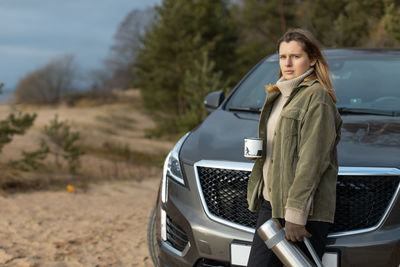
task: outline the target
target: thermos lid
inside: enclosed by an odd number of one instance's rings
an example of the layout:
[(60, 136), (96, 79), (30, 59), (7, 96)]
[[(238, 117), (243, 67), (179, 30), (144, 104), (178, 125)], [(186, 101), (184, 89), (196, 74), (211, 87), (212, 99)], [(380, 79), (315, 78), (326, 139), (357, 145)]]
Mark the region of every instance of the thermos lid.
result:
[(257, 232), (259, 235), (263, 240), (265, 242), (272, 238), (276, 235), (281, 231), (282, 227), (277, 219), (270, 219), (262, 225), (257, 229)]

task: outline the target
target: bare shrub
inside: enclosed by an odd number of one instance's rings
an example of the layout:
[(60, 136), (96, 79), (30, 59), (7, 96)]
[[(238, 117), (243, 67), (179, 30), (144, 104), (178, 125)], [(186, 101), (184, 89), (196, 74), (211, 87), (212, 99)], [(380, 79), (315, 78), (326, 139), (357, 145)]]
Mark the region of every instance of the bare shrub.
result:
[(14, 94), (15, 100), (18, 103), (32, 103), (36, 104), (47, 103), (56, 103), (60, 101), (61, 97), (73, 91), (73, 84), (76, 78), (76, 74), (74, 66), (74, 55), (67, 55), (55, 59), (43, 67), (24, 76), (18, 83), (17, 88)]
[(62, 102), (66, 103), (69, 106), (83, 106), (81, 105), (87, 106), (113, 103), (118, 100), (118, 96), (115, 94), (110, 90), (104, 90), (106, 89), (98, 90), (94, 89), (92, 90), (84, 91), (72, 93), (67, 95), (62, 98)]

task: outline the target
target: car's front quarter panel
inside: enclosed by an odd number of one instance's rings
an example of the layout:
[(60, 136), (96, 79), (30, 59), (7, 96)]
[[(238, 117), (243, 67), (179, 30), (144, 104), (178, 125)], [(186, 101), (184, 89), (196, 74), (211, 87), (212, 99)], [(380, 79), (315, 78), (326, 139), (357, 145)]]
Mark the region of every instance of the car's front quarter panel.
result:
[[(207, 259), (225, 263), (230, 263), (230, 245), (233, 240), (241, 240), (250, 243), (252, 239), (253, 234), (235, 229), (212, 220), (207, 216), (202, 203), (195, 174), (194, 166), (183, 164), (186, 176), (187, 185), (183, 186), (170, 179), (168, 181), (168, 199), (167, 203), (163, 205), (159, 203), (166, 211), (169, 217), (181, 228), (186, 232), (190, 243), (190, 247), (185, 255), (179, 255), (172, 252), (166, 245), (164, 241), (159, 240), (160, 248), (160, 258), (164, 266), (192, 266), (201, 259)], [(158, 227), (161, 227), (158, 221)]]

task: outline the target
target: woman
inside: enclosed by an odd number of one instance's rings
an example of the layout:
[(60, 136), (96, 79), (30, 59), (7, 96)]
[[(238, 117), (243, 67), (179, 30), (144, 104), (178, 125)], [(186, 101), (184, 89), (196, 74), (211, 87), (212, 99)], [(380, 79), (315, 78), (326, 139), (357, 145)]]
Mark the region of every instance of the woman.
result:
[[(248, 201), (250, 210), (254, 211), (258, 210), (257, 228), (271, 218), (278, 218), (281, 223), (285, 227), (286, 239), (294, 242), (309, 256), (307, 249), (302, 241), (304, 237), (308, 237), (320, 258), (324, 252), (329, 223), (333, 223), (336, 197), (336, 182), (338, 170), (337, 153), (336, 147), (340, 138), (341, 119), (335, 105), (336, 99), (330, 80), (328, 66), (315, 40), (309, 32), (299, 29), (287, 31), (277, 43), (280, 67), (279, 79), (274, 86), (266, 86), (267, 92), (267, 98), (262, 110), (259, 123), (259, 137), (264, 139), (264, 146), (262, 158), (256, 160), (248, 184)], [(255, 233), (247, 266), (282, 266), (281, 262), (267, 247), (259, 236)]]

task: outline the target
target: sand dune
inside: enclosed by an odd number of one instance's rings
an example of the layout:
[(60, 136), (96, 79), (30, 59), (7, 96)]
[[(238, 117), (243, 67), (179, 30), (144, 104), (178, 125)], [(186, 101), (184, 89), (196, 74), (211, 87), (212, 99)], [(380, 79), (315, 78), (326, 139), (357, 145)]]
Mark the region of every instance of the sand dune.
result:
[[(112, 159), (89, 153), (82, 157), (81, 175), (103, 178), (83, 190), (78, 187), (75, 193), (68, 192), (65, 188), (46, 191), (0, 195), (0, 266), (53, 267), (76, 266), (153, 266), (147, 250), (146, 237), (146, 230), (148, 218), (155, 200), (162, 171), (160, 167)], [(68, 107), (64, 106), (52, 107), (28, 107), (0, 105), (0, 119), (4, 119), (12, 111), (34, 112), (38, 115), (34, 125), (24, 136), (16, 136), (11, 143), (6, 145), (0, 155), (0, 162), (4, 163), (11, 159), (20, 157), (20, 151), (34, 149), (39, 146), (39, 140), (44, 137), (42, 128), (57, 114), (60, 121), (68, 120), (74, 131), (81, 131), (80, 144), (87, 147), (104, 147), (105, 142), (129, 146), (131, 150), (152, 154), (168, 153), (174, 143), (145, 138), (145, 130), (154, 127), (154, 122), (138, 108), (126, 101), (121, 103), (95, 106)], [(138, 91), (131, 91), (129, 96), (140, 105)]]

